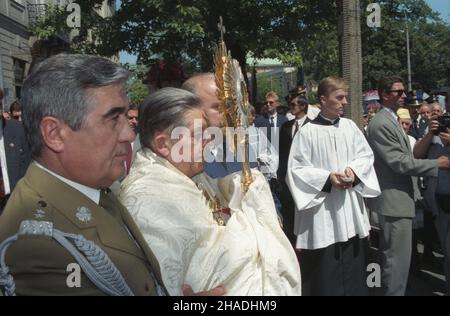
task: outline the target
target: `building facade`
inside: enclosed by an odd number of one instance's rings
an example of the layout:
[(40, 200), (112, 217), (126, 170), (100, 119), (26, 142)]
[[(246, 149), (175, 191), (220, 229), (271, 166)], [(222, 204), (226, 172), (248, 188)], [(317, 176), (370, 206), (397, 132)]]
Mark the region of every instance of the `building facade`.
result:
[[(65, 8), (70, 2), (76, 2), (76, 0), (0, 0), (0, 87), (4, 92), (3, 107), (7, 112), (11, 103), (15, 100), (20, 98), (22, 85), (25, 77), (34, 64), (52, 55), (70, 50), (70, 42), (73, 36), (77, 34), (75, 29), (69, 34), (57, 35), (45, 40), (39, 40), (31, 34), (28, 29), (30, 23), (46, 13), (46, 9), (49, 4), (59, 6)], [(102, 7), (95, 11), (102, 17), (111, 17), (115, 11), (115, 1), (104, 0)], [(118, 61), (118, 56), (113, 56), (111, 60)]]
[(3, 101), (5, 110), (8, 110), (10, 105), (15, 99), (20, 97), (21, 89), (25, 75), (28, 71), (31, 61), (31, 55), (29, 43), (30, 35), (28, 31), (28, 14), (25, 0), (4, 0), (0, 2), (0, 87), (4, 92), (4, 99)]

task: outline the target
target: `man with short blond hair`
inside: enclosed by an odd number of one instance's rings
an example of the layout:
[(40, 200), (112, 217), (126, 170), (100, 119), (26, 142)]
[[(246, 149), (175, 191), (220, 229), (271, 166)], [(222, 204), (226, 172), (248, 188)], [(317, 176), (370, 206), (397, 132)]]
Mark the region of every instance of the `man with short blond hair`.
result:
[(321, 105), (321, 111), (317, 118), (302, 127), (293, 140), (288, 163), (286, 181), (291, 191), (296, 209), (294, 230), (297, 236), (296, 247), (301, 249), (300, 260), (304, 294), (316, 296), (368, 295), (368, 288), (366, 282), (366, 273), (370, 225), (367, 211), (364, 204), (364, 198), (376, 197), (380, 193), (377, 179), (373, 165), (373, 153), (360, 129), (350, 120), (343, 118), (344, 108), (347, 104), (348, 86), (342, 78), (329, 77), (321, 81), (318, 94)]

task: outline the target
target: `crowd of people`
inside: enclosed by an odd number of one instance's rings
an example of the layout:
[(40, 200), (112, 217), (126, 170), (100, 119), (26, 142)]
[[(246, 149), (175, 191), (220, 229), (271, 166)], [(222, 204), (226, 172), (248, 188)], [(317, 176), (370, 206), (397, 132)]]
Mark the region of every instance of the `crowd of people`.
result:
[[(148, 95), (141, 105), (130, 105), (125, 87), (130, 74), (122, 67), (102, 57), (60, 54), (49, 58), (34, 67), (24, 83), (21, 100), (10, 107), (13, 120), (2, 119), (3, 129), (0, 145), (2, 180), (0, 227), (0, 291), (4, 295), (293, 295), (369, 295), (368, 276), (370, 233), (375, 219), (380, 231), (378, 251), (381, 268), (379, 295), (405, 295), (413, 249), (413, 221), (418, 202), (425, 207), (437, 229), (444, 254), (447, 283), (450, 279), (450, 131), (443, 108), (432, 98), (428, 103), (408, 104), (402, 78), (388, 75), (379, 84), (380, 109), (372, 108), (365, 128), (361, 129), (352, 121), (343, 117), (349, 87), (342, 78), (327, 77), (318, 86), (318, 105), (311, 105), (301, 88), (288, 96), (289, 114), (280, 114), (280, 97), (272, 91), (266, 94), (263, 114), (258, 115), (251, 105), (248, 114), (248, 147), (252, 180), (246, 190), (241, 183), (242, 162), (228, 157), (240, 146), (226, 130), (214, 74), (195, 74), (179, 88), (164, 88)], [(80, 267), (80, 276), (68, 284), (69, 267), (74, 264)], [(446, 112), (450, 107), (450, 96), (446, 96)]]

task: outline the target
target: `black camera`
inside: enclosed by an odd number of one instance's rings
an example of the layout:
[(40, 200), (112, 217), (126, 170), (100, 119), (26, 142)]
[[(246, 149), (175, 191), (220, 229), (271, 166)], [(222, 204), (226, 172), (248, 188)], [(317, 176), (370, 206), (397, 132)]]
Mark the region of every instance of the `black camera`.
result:
[(435, 135), (439, 135), (440, 133), (447, 132), (447, 129), (450, 129), (450, 114), (448, 113), (446, 113), (442, 116), (438, 117), (437, 121), (439, 122), (439, 128), (435, 131), (434, 132)]

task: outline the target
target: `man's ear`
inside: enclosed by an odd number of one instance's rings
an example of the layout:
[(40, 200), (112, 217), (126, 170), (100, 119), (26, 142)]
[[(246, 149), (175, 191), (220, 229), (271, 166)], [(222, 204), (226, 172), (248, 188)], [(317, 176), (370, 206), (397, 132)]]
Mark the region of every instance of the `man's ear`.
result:
[(69, 127), (58, 119), (50, 116), (46, 116), (41, 120), (40, 125), (40, 130), (44, 144), (54, 152), (62, 152), (64, 149), (64, 140), (63, 133), (64, 135), (63, 129)]
[(322, 97), (321, 95), (319, 101), (322, 107), (326, 104), (326, 98), (323, 94)]
[(171, 148), (170, 144), (170, 140), (168, 136), (165, 132), (158, 132), (154, 137), (152, 143), (153, 150), (159, 155), (165, 158), (169, 157)]

